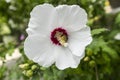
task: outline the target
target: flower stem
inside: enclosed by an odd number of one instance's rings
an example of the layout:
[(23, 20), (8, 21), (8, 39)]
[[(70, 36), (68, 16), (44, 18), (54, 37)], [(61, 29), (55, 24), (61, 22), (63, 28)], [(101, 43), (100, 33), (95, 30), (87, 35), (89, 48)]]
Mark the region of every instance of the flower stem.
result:
[(95, 70), (96, 80), (99, 80), (98, 69), (97, 70), (97, 65), (95, 65)]

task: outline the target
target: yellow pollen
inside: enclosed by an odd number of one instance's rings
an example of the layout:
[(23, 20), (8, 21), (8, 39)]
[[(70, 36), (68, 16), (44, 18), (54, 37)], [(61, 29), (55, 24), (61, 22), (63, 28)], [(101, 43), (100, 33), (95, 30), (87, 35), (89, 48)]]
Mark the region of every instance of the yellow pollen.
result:
[(105, 6), (110, 6), (110, 4), (109, 0), (106, 0), (105, 2)]
[(56, 31), (55, 38), (57, 38), (57, 39), (62, 46), (67, 47), (68, 43), (67, 42), (67, 36), (62, 33), (63, 32)]

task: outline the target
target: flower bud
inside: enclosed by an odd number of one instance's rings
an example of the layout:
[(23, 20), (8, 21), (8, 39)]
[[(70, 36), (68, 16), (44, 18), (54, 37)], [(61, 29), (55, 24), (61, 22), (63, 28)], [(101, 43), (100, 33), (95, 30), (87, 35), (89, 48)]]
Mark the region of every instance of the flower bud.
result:
[(46, 70), (46, 68), (44, 67), (40, 67), (40, 70)]
[(87, 52), (86, 52), (88, 56), (92, 56), (93, 53), (91, 49), (87, 49)]
[(33, 75), (33, 71), (31, 70), (26, 71), (26, 74), (24, 74), (28, 77), (31, 77)]
[(36, 70), (38, 68), (37, 65), (32, 65), (31, 69), (34, 70)]
[(29, 69), (29, 64), (27, 63), (23, 64), (21, 64), (18, 66), (22, 69), (26, 69), (24, 70)]
[(84, 58), (84, 61), (89, 61), (90, 59), (88, 56)]
[(95, 67), (96, 63), (94, 60), (91, 60), (89, 63), (90, 68), (91, 67)]
[(25, 75), (26, 74), (26, 70), (25, 69), (22, 73)]

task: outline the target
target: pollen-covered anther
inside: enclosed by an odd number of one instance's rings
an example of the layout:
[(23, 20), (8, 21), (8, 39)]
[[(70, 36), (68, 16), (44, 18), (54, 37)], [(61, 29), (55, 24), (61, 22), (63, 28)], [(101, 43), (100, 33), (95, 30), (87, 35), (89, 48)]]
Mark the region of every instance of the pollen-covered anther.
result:
[(67, 36), (62, 33), (63, 32), (56, 31), (56, 33), (54, 37), (57, 39), (62, 46), (67, 47), (68, 45), (67, 40)]
[(52, 43), (53, 41), (53, 44), (62, 46), (67, 47), (68, 45), (67, 40), (68, 42), (68, 35), (66, 30), (60, 27), (59, 28), (55, 28), (51, 33), (51, 38), (50, 36)]

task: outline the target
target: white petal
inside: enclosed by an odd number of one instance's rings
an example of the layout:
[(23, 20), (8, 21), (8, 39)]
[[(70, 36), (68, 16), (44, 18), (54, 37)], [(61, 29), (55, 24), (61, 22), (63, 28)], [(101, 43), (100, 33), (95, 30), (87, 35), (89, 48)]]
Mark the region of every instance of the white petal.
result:
[(55, 59), (55, 54), (53, 52), (54, 47), (50, 41), (51, 40), (42, 35), (30, 35), (32, 36), (28, 36), (25, 41), (24, 45), (24, 49), (25, 53), (26, 54), (28, 58), (41, 65), (45, 67), (47, 67), (53, 64)]
[(80, 29), (85, 26), (83, 25), (86, 25), (87, 19), (87, 14), (84, 9), (81, 8), (77, 5), (67, 6), (69, 5), (58, 5), (60, 6), (56, 7), (57, 15), (58, 13), (58, 18), (57, 19), (59, 20), (58, 23), (59, 26), (64, 28), (64, 27), (68, 30), (75, 31)]
[(85, 52), (84, 54), (83, 52), (81, 56), (75, 56), (75, 54), (73, 58), (75, 59), (77, 65), (78, 67), (78, 63), (79, 64), (81, 59), (85, 56)]
[(120, 33), (117, 33), (114, 38), (117, 40), (120, 40)]
[(51, 31), (49, 30), (53, 27), (49, 25), (52, 23), (50, 23), (52, 18), (54, 12), (55, 12), (54, 8), (55, 9), (52, 5), (48, 4), (42, 4), (44, 5), (39, 5), (34, 8), (30, 14), (31, 16), (28, 26), (30, 27), (27, 29), (28, 35), (29, 33), (32, 34), (30, 33), (34, 34), (32, 33), (46, 34), (46, 32)]
[(85, 47), (89, 44), (91, 43), (92, 39), (90, 31), (90, 28), (88, 27), (86, 27), (78, 31), (74, 32), (70, 34), (69, 35), (68, 41), (68, 45), (74, 55), (78, 56), (82, 56), (85, 50)]
[(74, 68), (76, 68), (78, 65), (80, 61), (80, 57), (79, 59), (78, 57), (73, 55), (70, 50), (70, 49), (64, 47), (60, 47), (57, 49), (56, 50), (57, 55), (56, 60), (56, 65), (58, 69), (62, 70), (69, 67)]

